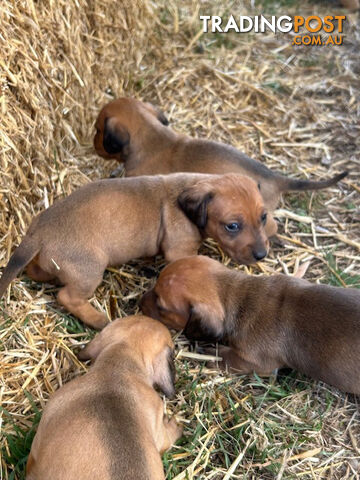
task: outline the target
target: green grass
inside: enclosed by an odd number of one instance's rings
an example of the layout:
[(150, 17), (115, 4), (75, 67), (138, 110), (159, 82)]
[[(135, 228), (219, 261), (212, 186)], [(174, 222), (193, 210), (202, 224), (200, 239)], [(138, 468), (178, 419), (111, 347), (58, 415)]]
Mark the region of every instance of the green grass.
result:
[[(320, 395), (314, 395), (312, 380), (292, 370), (279, 371), (277, 377), (263, 378), (256, 376), (223, 376), (209, 372), (202, 363), (192, 363), (180, 358), (176, 363), (178, 376), (176, 390), (181, 393), (181, 401), (178, 397), (173, 406), (177, 415), (184, 420), (184, 435), (173, 448), (164, 454), (163, 459), (167, 479), (172, 480), (195, 461), (195, 474), (184, 478), (202, 479), (214, 473), (213, 479), (223, 478), (222, 469), (229, 469), (237, 457), (247, 448), (244, 457), (237, 470), (238, 478), (253, 478), (254, 474), (263, 479), (272, 479), (280, 472), (284, 456), (288, 451), (293, 455), (314, 448), (314, 438), (321, 435), (327, 422), (332, 421), (334, 405), (338, 403), (331, 391), (325, 390)], [(6, 411), (2, 409), (6, 434), (5, 438), (11, 453), (8, 455), (4, 448), (2, 455), (7, 466), (8, 478), (12, 480), (24, 480), (24, 469), (33, 438), (41, 415), (30, 396), (26, 394), (31, 404), (31, 427), (25, 428)], [(247, 467), (250, 463), (263, 465), (251, 469), (251, 476), (247, 476)], [(318, 458), (324, 459), (326, 451), (319, 453)], [(296, 478), (288, 472), (286, 478)]]
[[(324, 194), (321, 192), (316, 192), (315, 196), (313, 192), (308, 192), (297, 192), (293, 195), (289, 195), (286, 200), (290, 205), (290, 209), (295, 213), (299, 215), (305, 216), (310, 215), (314, 212), (318, 211), (324, 208)], [(311, 199), (312, 197), (311, 210), (309, 207)]]
[(318, 66), (319, 62), (319, 58), (317, 57), (310, 57), (306, 58), (301, 58), (299, 61), (299, 66), (307, 67), (311, 67)]
[[(251, 478), (246, 476), (246, 465), (252, 463), (265, 464), (258, 469), (259, 478), (271, 478), (279, 473), (285, 449), (295, 452), (303, 451), (305, 445), (311, 443), (313, 435), (322, 431), (323, 425), (323, 417), (334, 402), (332, 394), (324, 405), (311, 398), (311, 389), (312, 381), (296, 372), (289, 370), (279, 374), (276, 379), (261, 378), (255, 375), (242, 377), (237, 376), (223, 377), (223, 382), (212, 384), (210, 379), (215, 378), (203, 370), (203, 364), (197, 372), (186, 360), (178, 364), (178, 374), (177, 391), (181, 391), (184, 401), (178, 414), (191, 422), (185, 424), (184, 435), (175, 448), (165, 453), (163, 458), (168, 480), (173, 479), (197, 459), (194, 476), (184, 477), (200, 479), (209, 474), (219, 466), (227, 470), (250, 441), (243, 460), (239, 466), (236, 473), (243, 476), (235, 478)], [(292, 414), (285, 417), (283, 411), (288, 411)], [(214, 478), (222, 478), (219, 471)], [(295, 416), (299, 421), (294, 421)]]
[(271, 89), (272, 90), (278, 93), (288, 93), (288, 89), (283, 86), (280, 82), (276, 81), (267, 81), (269, 82), (264, 82), (262, 85), (262, 87)]
[(222, 46), (227, 49), (230, 50), (234, 49), (237, 44), (231, 39), (232, 35), (228, 33), (224, 34), (224, 33), (217, 32), (212, 34), (212, 38), (214, 38), (215, 42), (211, 44), (212, 46), (216, 48), (220, 48)]
[(86, 326), (85, 324), (75, 317), (60, 310), (50, 305), (47, 305), (47, 308), (52, 311), (55, 312), (60, 320), (57, 328), (63, 327), (67, 333), (74, 334), (83, 334), (83, 340), (91, 339), (95, 336), (96, 332), (92, 329)]
[(41, 417), (41, 413), (36, 406), (30, 394), (25, 391), (24, 393), (31, 405), (32, 409), (31, 425), (30, 428), (26, 428), (20, 425), (4, 408), (0, 407), (0, 411), (3, 416), (3, 427), (2, 425), (3, 434), (8, 446), (8, 451), (4, 447), (1, 452), (1, 456), (4, 460), (9, 472), (8, 476), (8, 480), (21, 480), (25, 479), (25, 469), (27, 460), (35, 433)]
[[(336, 261), (334, 256), (332, 252), (325, 254), (326, 261), (331, 268), (329, 270), (329, 274), (327, 278), (327, 283), (332, 286), (343, 287), (343, 285), (339, 278), (339, 276), (342, 280), (348, 287), (360, 289), (360, 275), (358, 274), (346, 273), (339, 269), (336, 265)], [(336, 271), (336, 274), (332, 273)]]
[(345, 204), (346, 208), (351, 211), (354, 210), (356, 210), (357, 206), (353, 203), (351, 202), (349, 202)]
[[(9, 327), (13, 322), (13, 320), (6, 312), (1, 306), (0, 308), (0, 312), (4, 319), (0, 325), (0, 331), (7, 330)], [(3, 345), (1, 341), (0, 344), (0, 349), (1, 349)]]

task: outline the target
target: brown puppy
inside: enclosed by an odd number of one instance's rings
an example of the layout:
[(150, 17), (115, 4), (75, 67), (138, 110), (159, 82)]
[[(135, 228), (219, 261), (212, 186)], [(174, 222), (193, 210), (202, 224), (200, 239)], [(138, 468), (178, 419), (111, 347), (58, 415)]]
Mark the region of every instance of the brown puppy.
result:
[(236, 173), (250, 176), (260, 184), (261, 192), (267, 207), (271, 210), (276, 209), (281, 193), (294, 190), (314, 190), (326, 188), (335, 184), (347, 175), (346, 171), (326, 181), (312, 181), (291, 179), (269, 169), (263, 164), (248, 157), (244, 154), (231, 146), (207, 140), (195, 139), (177, 133), (167, 127), (168, 122), (164, 114), (148, 103), (144, 103), (132, 98), (120, 98), (109, 103), (100, 112), (95, 124), (96, 132), (94, 139), (94, 145), (97, 152), (101, 157), (115, 159), (125, 164), (126, 176), (165, 174), (176, 172), (194, 172), (215, 174)]
[(298, 370), (317, 379), (327, 382), (345, 391), (360, 394), (359, 358), (360, 354), (360, 293), (358, 289), (341, 288), (312, 284), (307, 281), (283, 275), (266, 276), (249, 276), (227, 268), (218, 262), (206, 257), (199, 256), (181, 259), (167, 266), (162, 272), (154, 289), (145, 295), (142, 302), (142, 310), (148, 315), (157, 318), (171, 328), (184, 329), (189, 338), (199, 340), (224, 341), (228, 345), (219, 347), (222, 368), (228, 368), (243, 374), (255, 372), (266, 375), (275, 369), (287, 366)]
[(45, 282), (55, 280), (65, 286), (58, 292), (58, 301), (87, 324), (95, 328), (102, 328), (107, 322), (106, 315), (95, 310), (88, 301), (102, 280), (104, 270), (109, 266), (115, 266), (136, 258), (152, 256), (162, 251), (168, 261), (197, 253), (203, 237), (209, 236), (217, 240), (226, 252), (239, 262), (252, 263), (266, 256), (269, 244), (267, 236), (276, 230), (275, 223), (271, 217), (267, 219), (262, 197), (255, 182), (248, 177), (232, 174), (221, 176), (190, 174), (175, 174), (173, 175), (104, 180), (89, 184), (79, 189), (68, 197), (58, 201), (34, 219), (24, 239), (11, 258), (0, 280), (0, 298), (12, 280), (28, 264), (27, 273), (33, 280)]
[(163, 402), (153, 387), (158, 387), (166, 396), (174, 396), (174, 366), (172, 356), (174, 347), (168, 329), (155, 320), (142, 316), (134, 316), (115, 320), (91, 341), (80, 354), (81, 359), (91, 359), (96, 362), (85, 375), (75, 379), (59, 389), (50, 399), (45, 409), (33, 442), (27, 465), (27, 480), (61, 480), (154, 479), (165, 479), (160, 454), (168, 449), (182, 434), (182, 428), (178, 426), (174, 418), (169, 421), (164, 414)]

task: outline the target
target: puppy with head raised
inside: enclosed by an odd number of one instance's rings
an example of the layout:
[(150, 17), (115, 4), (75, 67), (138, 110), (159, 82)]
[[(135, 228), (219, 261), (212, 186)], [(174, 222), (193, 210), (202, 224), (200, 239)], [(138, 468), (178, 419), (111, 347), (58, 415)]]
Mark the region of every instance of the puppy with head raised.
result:
[(147, 315), (160, 320), (170, 328), (183, 329), (189, 339), (217, 341), (227, 344), (219, 347), (218, 353), (222, 360), (219, 366), (244, 374), (255, 372), (266, 375), (278, 368), (289, 367), (335, 386), (347, 392), (360, 394), (360, 377), (358, 372), (360, 351), (360, 292), (356, 289), (316, 285), (304, 280), (283, 275), (266, 276), (249, 276), (227, 268), (218, 262), (207, 257), (200, 256), (180, 259), (166, 267), (162, 272), (154, 288), (143, 297), (141, 308)]
[(125, 164), (126, 176), (165, 174), (176, 172), (194, 172), (215, 174), (236, 173), (250, 176), (259, 184), (266, 206), (271, 210), (277, 206), (281, 193), (296, 190), (315, 190), (330, 187), (346, 176), (346, 171), (328, 180), (322, 181), (311, 181), (288, 178), (277, 172), (272, 171), (263, 164), (248, 157), (243, 153), (228, 145), (208, 140), (194, 139), (175, 132), (168, 127), (168, 122), (164, 114), (149, 103), (144, 103), (133, 98), (120, 98), (109, 103), (101, 110), (95, 123), (96, 133), (94, 139), (94, 145), (97, 152), (100, 156), (117, 160)]
[(140, 257), (153, 256), (162, 251), (168, 261), (197, 253), (203, 237), (213, 237), (237, 262), (252, 263), (263, 258), (267, 252), (269, 244), (267, 237), (276, 231), (275, 221), (266, 212), (261, 195), (255, 182), (248, 177), (232, 174), (221, 176), (190, 174), (175, 174), (173, 175), (104, 180), (89, 184), (79, 189), (68, 197), (58, 201), (34, 219), (25, 237), (11, 258), (0, 280), (0, 298), (11, 281), (27, 264), (27, 274), (36, 281), (56, 281), (63, 285), (58, 294), (58, 301), (72, 313), (94, 328), (102, 328), (107, 322), (106, 316), (92, 307), (88, 301), (101, 281), (105, 269), (109, 266), (115, 266)]
[(159, 388), (166, 396), (174, 396), (174, 384), (173, 343), (168, 329), (155, 320), (140, 315), (116, 320), (94, 338), (80, 354), (81, 359), (92, 359), (95, 363), (84, 376), (75, 379), (59, 389), (51, 398), (46, 406), (33, 442), (27, 465), (26, 480), (95, 480), (120, 479), (124, 480), (145, 479), (161, 480), (165, 478), (159, 453), (165, 452), (181, 435), (183, 431), (174, 418), (169, 421), (164, 414), (163, 402), (154, 387)]

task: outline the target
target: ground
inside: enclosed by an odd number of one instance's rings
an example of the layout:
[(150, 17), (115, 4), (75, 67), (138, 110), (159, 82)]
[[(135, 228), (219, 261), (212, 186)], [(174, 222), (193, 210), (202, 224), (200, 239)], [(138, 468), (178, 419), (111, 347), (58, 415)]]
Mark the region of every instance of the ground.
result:
[[(5, 0), (0, 7), (1, 38), (0, 85), (1, 90), (0, 267), (4, 267), (34, 215), (49, 204), (88, 181), (109, 176), (116, 164), (99, 159), (92, 148), (93, 123), (99, 108), (117, 95), (133, 96), (159, 105), (167, 115), (172, 129), (191, 135), (228, 142), (269, 166), (295, 177), (320, 179), (348, 169), (350, 174), (340, 185), (319, 193), (298, 193), (285, 196), (277, 211), (282, 245), (276, 243), (265, 261), (249, 269), (232, 263), (212, 241), (207, 241), (200, 251), (250, 274), (293, 273), (302, 263), (310, 262), (304, 278), (345, 288), (360, 287), (359, 146), (359, 34), (357, 13), (348, 14), (343, 46), (292, 46), (293, 34), (201, 34), (200, 14), (319, 14), (344, 13), (335, 2), (273, 0), (239, 2), (192, 1), (124, 2), (122, 9), (114, 9), (111, 2), (66, 1), (18, 4)], [(280, 479), (305, 478), (354, 479), (360, 476), (360, 422), (359, 399), (293, 371), (279, 372), (271, 378), (228, 376), (208, 368), (182, 334), (176, 334), (177, 397), (165, 405), (169, 413), (177, 416), (184, 426), (184, 437), (163, 457), (168, 479)], [(55, 287), (33, 282), (24, 275), (14, 281), (1, 302), (0, 336), (1, 360), (1, 451), (2, 479), (24, 479), (24, 466), (41, 412), (53, 391), (88, 368), (76, 359), (76, 353), (95, 333), (67, 314), (55, 302)], [(109, 269), (91, 302), (114, 318), (138, 312), (138, 299), (152, 284), (165, 261), (160, 257)]]

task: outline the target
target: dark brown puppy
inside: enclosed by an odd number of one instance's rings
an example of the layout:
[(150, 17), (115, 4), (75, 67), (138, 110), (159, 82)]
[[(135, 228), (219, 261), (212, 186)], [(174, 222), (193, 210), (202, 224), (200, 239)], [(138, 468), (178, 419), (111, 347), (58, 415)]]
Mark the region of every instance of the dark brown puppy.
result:
[(58, 301), (84, 322), (95, 328), (102, 328), (107, 322), (106, 315), (93, 308), (88, 301), (102, 280), (104, 270), (109, 266), (115, 266), (140, 257), (150, 257), (162, 251), (168, 261), (197, 253), (203, 238), (209, 236), (218, 241), (225, 251), (237, 261), (243, 263), (252, 263), (263, 258), (267, 253), (269, 244), (267, 236), (277, 229), (271, 217), (267, 219), (262, 197), (255, 182), (248, 177), (232, 174), (221, 176), (190, 174), (174, 174), (174, 175), (104, 180), (89, 184), (79, 189), (68, 197), (57, 202), (34, 219), (24, 239), (11, 258), (0, 280), (0, 298), (11, 281), (28, 264), (27, 274), (36, 281), (56, 281), (65, 286), (58, 292)]
[(144, 479), (160, 480), (165, 478), (159, 453), (165, 452), (181, 435), (182, 429), (173, 418), (169, 421), (164, 414), (163, 401), (153, 387), (157, 387), (167, 396), (174, 395), (174, 366), (172, 356), (174, 346), (168, 329), (155, 320), (140, 315), (114, 321), (92, 340), (80, 354), (80, 359), (91, 359), (95, 361), (89, 372), (60, 388), (51, 398), (47, 404), (33, 442), (27, 465), (26, 480), (100, 480), (121, 479), (125, 480)]
[(227, 342), (227, 346), (220, 346), (218, 352), (222, 360), (220, 366), (243, 374), (255, 372), (266, 375), (281, 367), (291, 367), (317, 379), (327, 382), (345, 391), (360, 394), (359, 360), (360, 356), (360, 290), (312, 284), (307, 281), (279, 274), (271, 277), (248, 276), (227, 268), (218, 262), (206, 257), (199, 256), (180, 259), (166, 267), (162, 272), (154, 289), (145, 295), (142, 302), (142, 309), (147, 315), (160, 320), (170, 328), (185, 329), (185, 333), (190, 339)]
[(263, 164), (248, 157), (243, 153), (228, 145), (207, 140), (195, 139), (177, 133), (167, 127), (168, 122), (164, 114), (148, 103), (144, 103), (132, 98), (120, 98), (109, 103), (100, 112), (95, 124), (96, 132), (94, 139), (94, 145), (97, 152), (102, 157), (115, 159), (125, 164), (126, 176), (165, 174), (176, 172), (194, 172), (215, 174), (234, 173), (248, 175), (259, 183), (266, 206), (271, 210), (276, 209), (281, 193), (296, 190), (314, 190), (326, 188), (335, 184), (347, 175), (346, 171), (326, 181), (318, 181), (298, 180), (286, 177), (269, 169)]

